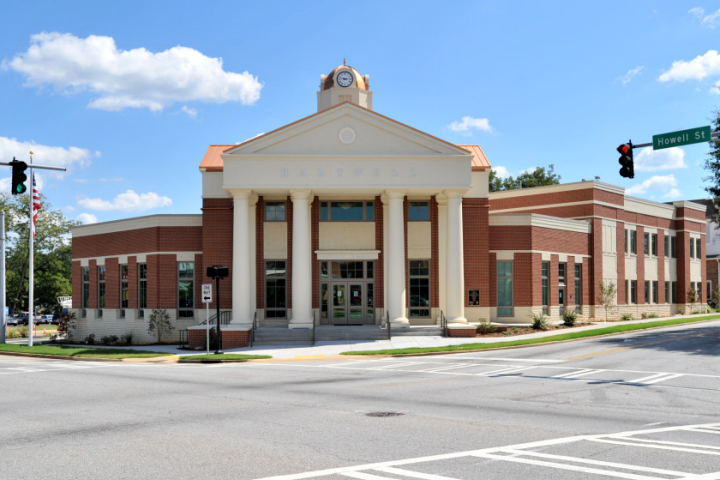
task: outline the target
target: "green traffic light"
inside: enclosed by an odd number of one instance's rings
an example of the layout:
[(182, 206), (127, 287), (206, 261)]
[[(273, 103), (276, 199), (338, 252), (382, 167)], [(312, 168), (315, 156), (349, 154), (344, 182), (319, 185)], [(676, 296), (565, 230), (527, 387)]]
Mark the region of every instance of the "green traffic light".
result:
[(20, 194), (24, 193), (26, 190), (26, 186), (22, 184), (19, 184), (18, 186), (17, 184), (16, 191), (19, 195)]

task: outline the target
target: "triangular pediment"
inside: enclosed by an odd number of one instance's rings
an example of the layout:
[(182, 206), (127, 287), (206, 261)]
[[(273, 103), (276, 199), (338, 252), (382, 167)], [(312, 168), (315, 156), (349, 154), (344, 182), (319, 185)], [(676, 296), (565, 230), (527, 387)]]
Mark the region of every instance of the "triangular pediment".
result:
[(323, 156), (451, 156), (455, 157), (459, 155), (473, 157), (466, 151), (449, 143), (384, 116), (350, 103), (345, 103), (303, 119), (225, 151), (224, 155), (225, 159), (252, 156), (268, 156), (281, 155), (289, 157), (314, 155)]

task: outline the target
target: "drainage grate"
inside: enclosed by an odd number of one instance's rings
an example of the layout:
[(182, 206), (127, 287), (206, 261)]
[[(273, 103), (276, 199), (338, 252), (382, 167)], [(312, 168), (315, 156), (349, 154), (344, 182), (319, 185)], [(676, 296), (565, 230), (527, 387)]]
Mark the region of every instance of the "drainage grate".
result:
[(368, 412), (370, 413), (366, 413), (366, 416), (373, 417), (386, 417), (403, 416), (404, 414), (405, 413), (395, 412)]

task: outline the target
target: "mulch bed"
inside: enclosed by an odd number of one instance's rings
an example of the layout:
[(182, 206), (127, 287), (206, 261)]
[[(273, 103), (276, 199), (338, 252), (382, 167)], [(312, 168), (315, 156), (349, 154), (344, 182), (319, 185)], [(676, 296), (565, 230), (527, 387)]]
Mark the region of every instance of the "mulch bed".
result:
[[(477, 333), (476, 337), (507, 337), (532, 333), (535, 333), (541, 330), (536, 330), (530, 327), (518, 327), (496, 326), (496, 330), (491, 333)], [(547, 331), (558, 331), (592, 324), (588, 322), (576, 322), (575, 326), (569, 327), (562, 324), (550, 326)]]

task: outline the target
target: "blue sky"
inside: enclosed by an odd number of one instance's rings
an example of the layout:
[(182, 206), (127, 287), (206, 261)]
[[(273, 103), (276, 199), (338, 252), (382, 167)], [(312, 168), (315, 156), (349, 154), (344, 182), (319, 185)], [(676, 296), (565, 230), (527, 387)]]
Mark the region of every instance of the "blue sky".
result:
[[(635, 179), (620, 178), (616, 147), (631, 138), (635, 143), (650, 142), (652, 135), (706, 125), (720, 102), (715, 86), (720, 82), (720, 2), (639, 1), (565, 2), (476, 1), (472, 2), (341, 2), (337, 1), (249, 2), (2, 2), (0, 17), (0, 157), (26, 159), (32, 148), (35, 163), (67, 166), (66, 175), (40, 173), (41, 192), (68, 217), (93, 222), (160, 213), (201, 213), (201, 184), (198, 166), (209, 143), (237, 143), (314, 113), (319, 80), (344, 60), (371, 78), (375, 111), (454, 143), (480, 143), (493, 166), (503, 175), (552, 164), (564, 183), (594, 178), (626, 188), (629, 194), (659, 201), (704, 198), (706, 143), (671, 150), (635, 152)], [(9, 192), (10, 169), (0, 179), (0, 189)]]

